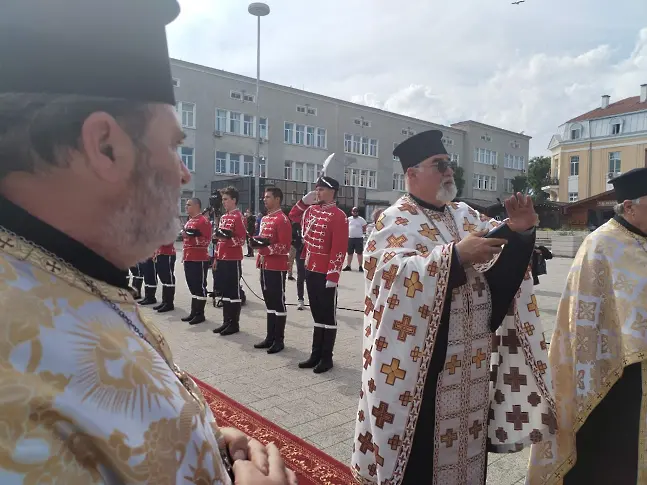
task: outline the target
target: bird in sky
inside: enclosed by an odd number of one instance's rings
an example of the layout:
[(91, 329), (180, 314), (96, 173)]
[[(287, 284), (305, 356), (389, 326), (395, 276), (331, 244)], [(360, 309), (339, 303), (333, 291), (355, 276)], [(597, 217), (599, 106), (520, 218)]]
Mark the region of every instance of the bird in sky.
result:
[(518, 5), (522, 3), (525, 3), (525, 0), (517, 0), (519, 1), (510, 2), (514, 5)]

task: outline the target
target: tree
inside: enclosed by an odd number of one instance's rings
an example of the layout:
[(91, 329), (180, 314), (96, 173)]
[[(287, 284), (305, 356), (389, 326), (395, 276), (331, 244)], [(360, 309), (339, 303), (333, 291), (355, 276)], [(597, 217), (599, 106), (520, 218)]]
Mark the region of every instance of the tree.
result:
[(528, 181), (526, 176), (522, 175), (517, 175), (512, 181), (512, 188), (515, 194), (516, 193), (520, 192), (522, 193), (526, 193), (528, 189)]
[(465, 183), (464, 176), (464, 171), (463, 167), (457, 167), (454, 171), (454, 178), (457, 189), (457, 197), (461, 197), (462, 196), (462, 192), (464, 188)]
[(538, 156), (529, 160), (527, 182), (531, 194), (535, 202), (541, 202), (548, 199), (548, 194), (542, 191), (541, 188), (546, 185), (549, 178), (551, 166), (551, 161), (550, 157), (542, 156)]

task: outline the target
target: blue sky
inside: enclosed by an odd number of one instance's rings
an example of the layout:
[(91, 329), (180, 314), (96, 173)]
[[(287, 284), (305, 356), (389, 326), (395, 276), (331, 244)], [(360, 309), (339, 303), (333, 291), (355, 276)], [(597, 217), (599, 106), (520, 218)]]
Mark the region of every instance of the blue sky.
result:
[[(289, 0), (267, 0), (273, 12), (262, 20), (261, 75), (264, 79), (445, 124), (468, 118), (532, 135), (531, 155), (545, 154), (550, 137), (561, 123), (598, 105), (602, 94), (611, 94), (611, 101), (639, 94), (639, 85), (647, 82), (647, 2), (642, 0), (528, 0), (517, 7), (508, 0), (457, 0), (453, 2), (433, 0), (328, 0), (324, 2)], [(168, 29), (171, 57), (255, 77), (256, 19), (247, 13), (247, 2), (239, 0), (180, 0), (182, 14)]]

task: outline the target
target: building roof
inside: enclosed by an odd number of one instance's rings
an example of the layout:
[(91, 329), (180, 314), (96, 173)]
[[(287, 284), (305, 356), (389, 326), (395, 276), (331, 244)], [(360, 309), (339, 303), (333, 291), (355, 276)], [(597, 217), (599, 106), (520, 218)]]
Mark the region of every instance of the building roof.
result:
[(579, 116), (568, 121), (568, 123), (603, 118), (641, 111), (647, 110), (647, 102), (640, 102), (640, 96), (635, 96), (620, 100), (614, 103), (610, 103), (607, 108), (604, 109), (600, 107)]
[(593, 196), (570, 203), (564, 206), (564, 213), (567, 214), (573, 209), (585, 204), (602, 200), (615, 200), (615, 191), (616, 190), (613, 189), (597, 194)]
[(524, 138), (529, 140), (533, 138), (532, 137), (521, 132), (516, 132), (495, 126), (472, 120), (466, 120), (450, 124), (452, 127), (460, 129), (462, 125), (471, 125), (469, 124), (477, 125), (484, 128), (498, 131), (513, 135), (517, 137)]

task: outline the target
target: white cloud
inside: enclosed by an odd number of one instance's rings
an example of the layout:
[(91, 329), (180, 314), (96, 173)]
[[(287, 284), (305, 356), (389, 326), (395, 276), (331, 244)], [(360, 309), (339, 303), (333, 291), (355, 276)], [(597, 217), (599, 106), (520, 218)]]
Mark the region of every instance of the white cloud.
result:
[[(544, 154), (551, 135), (562, 122), (598, 106), (601, 94), (610, 94), (613, 100), (639, 94), (639, 85), (647, 82), (647, 2), (617, 0), (612, 16), (605, 13), (609, 3), (603, 0), (530, 0), (519, 6), (511, 6), (509, 0), (464, 0), (446, 3), (439, 0), (396, 2), (389, 0), (332, 0), (316, 3), (293, 0), (268, 0), (273, 12), (262, 20), (262, 78), (444, 124), (471, 119), (532, 135), (531, 155)], [(246, 12), (246, 3), (234, 0), (180, 0), (183, 10), (180, 19), (169, 27), (170, 55), (186, 60), (255, 77), (255, 19)]]

